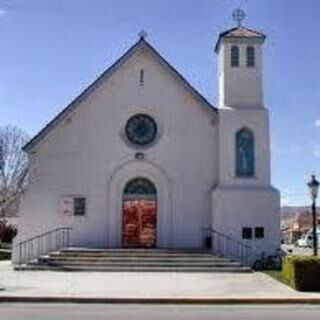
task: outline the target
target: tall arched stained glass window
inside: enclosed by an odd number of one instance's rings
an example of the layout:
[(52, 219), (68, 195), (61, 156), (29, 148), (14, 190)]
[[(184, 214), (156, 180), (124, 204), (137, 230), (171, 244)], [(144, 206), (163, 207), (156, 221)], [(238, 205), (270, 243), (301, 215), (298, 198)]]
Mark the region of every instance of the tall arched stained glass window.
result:
[(255, 149), (254, 134), (250, 129), (244, 128), (239, 130), (236, 134), (236, 177), (253, 177), (255, 173)]
[(231, 66), (234, 67), (238, 67), (239, 65), (239, 60), (240, 56), (239, 47), (237, 46), (232, 46), (231, 49)]

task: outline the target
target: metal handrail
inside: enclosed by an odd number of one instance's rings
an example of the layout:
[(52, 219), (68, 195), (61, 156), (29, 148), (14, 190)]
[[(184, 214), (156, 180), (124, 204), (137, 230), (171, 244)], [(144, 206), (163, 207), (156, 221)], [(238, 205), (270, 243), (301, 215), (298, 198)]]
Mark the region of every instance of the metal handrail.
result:
[(239, 241), (235, 239), (228, 235), (222, 233), (222, 232), (218, 231), (211, 227), (205, 227), (201, 229), (203, 233), (204, 244), (207, 245), (207, 240), (209, 236), (210, 240), (211, 248), (214, 254), (238, 261), (245, 265), (249, 265), (249, 259), (253, 248), (249, 245)]
[(19, 257), (16, 263), (19, 264), (25, 263), (31, 260), (38, 258), (42, 255), (49, 253), (49, 252), (58, 250), (70, 246), (70, 231), (73, 229), (70, 227), (59, 227), (28, 239), (22, 241), (16, 244), (15, 244), (13, 248), (18, 250)]

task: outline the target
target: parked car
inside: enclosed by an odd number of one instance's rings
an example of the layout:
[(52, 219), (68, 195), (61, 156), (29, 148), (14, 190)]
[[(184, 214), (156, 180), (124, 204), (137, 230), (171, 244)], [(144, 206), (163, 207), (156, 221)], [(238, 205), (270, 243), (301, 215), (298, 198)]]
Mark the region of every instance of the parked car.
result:
[[(304, 235), (299, 239), (297, 241), (297, 246), (300, 247), (312, 247), (313, 245), (313, 232), (311, 228), (305, 235)], [(320, 245), (320, 230), (318, 227), (317, 232), (317, 240), (318, 248)]]
[(305, 234), (307, 235), (302, 236), (301, 238), (297, 240), (297, 246), (300, 247), (305, 247), (303, 248), (310, 246), (310, 242), (312, 242), (312, 237), (313, 236)]

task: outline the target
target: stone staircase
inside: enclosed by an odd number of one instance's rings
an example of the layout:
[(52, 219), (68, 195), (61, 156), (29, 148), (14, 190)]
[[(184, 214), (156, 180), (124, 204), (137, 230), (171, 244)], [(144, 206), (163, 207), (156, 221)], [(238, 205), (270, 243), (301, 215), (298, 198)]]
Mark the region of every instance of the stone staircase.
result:
[(15, 270), (40, 270), (63, 271), (84, 271), (107, 272), (251, 272), (251, 268), (243, 266), (237, 262), (231, 261), (225, 258), (215, 256), (210, 253), (205, 251), (185, 250), (147, 249), (107, 249), (103, 250), (93, 249), (70, 248), (50, 253), (28, 263), (15, 266)]

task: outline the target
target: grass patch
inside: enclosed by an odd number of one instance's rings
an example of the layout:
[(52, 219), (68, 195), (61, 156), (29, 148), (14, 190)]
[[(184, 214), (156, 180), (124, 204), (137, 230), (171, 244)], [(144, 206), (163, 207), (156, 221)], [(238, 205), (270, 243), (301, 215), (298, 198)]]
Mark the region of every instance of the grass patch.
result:
[(298, 256), (288, 256), (283, 260), (282, 271), (264, 271), (264, 273), (281, 282), (289, 286), (298, 291), (313, 292), (320, 292), (320, 257)]
[(282, 271), (280, 270), (267, 270), (262, 272), (264, 273), (278, 281), (286, 285), (290, 286), (289, 282), (282, 276)]

